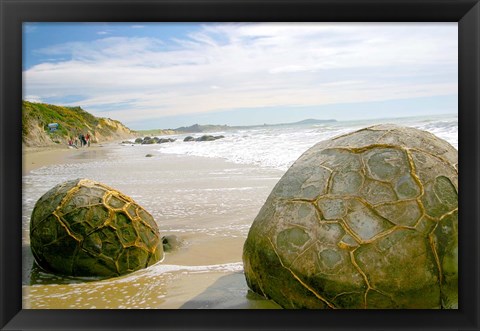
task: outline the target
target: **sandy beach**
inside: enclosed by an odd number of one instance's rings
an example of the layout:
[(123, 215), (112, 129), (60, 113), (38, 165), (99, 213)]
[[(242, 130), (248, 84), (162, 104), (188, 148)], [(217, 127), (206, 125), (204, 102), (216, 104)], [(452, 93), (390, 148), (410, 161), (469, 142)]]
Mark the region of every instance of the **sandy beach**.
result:
[[(69, 177), (88, 176), (112, 186), (131, 196), (155, 217), (162, 235), (176, 235), (183, 243), (177, 250), (167, 253), (163, 261), (149, 268), (116, 278), (97, 281), (81, 281), (52, 276), (32, 267), (33, 259), (29, 249), (28, 228), (24, 226), (24, 250), (23, 308), (53, 308), (57, 309), (88, 308), (280, 308), (276, 304), (261, 297), (248, 290), (243, 273), (242, 258), (242, 249), (249, 227), (269, 193), (282, 174), (279, 170), (267, 170), (217, 159), (179, 155), (160, 154), (151, 148), (120, 146), (117, 142), (81, 149), (57, 148), (29, 149), (24, 151), (24, 222), (28, 222), (35, 200), (58, 182), (31, 185), (50, 176), (64, 173)], [(144, 157), (149, 152), (153, 157)], [(138, 168), (132, 171), (132, 164)]]
[(81, 148), (71, 148), (65, 145), (50, 146), (44, 147), (23, 147), (22, 154), (23, 167), (22, 168), (22, 174), (25, 175), (36, 169), (54, 164), (69, 163), (78, 162), (79, 158), (81, 160), (86, 153), (102, 153), (104, 145), (102, 144), (93, 144), (89, 147)]

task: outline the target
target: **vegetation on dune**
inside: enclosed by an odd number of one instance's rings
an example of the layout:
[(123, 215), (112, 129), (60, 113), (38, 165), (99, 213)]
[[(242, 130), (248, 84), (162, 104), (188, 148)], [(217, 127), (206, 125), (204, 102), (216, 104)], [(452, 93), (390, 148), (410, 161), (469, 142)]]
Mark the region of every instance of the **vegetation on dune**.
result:
[[(79, 107), (70, 107), (24, 101), (22, 101), (22, 141), (28, 145), (43, 145), (49, 142), (58, 143), (65, 142), (71, 138), (76, 137), (80, 134), (85, 134), (89, 133), (92, 137), (92, 142), (96, 142), (103, 137), (107, 139), (111, 137), (133, 133), (121, 123), (115, 120), (103, 118), (98, 118)], [(59, 125), (56, 131), (50, 132), (48, 124), (57, 122)]]
[(76, 132), (80, 133), (93, 128), (97, 125), (99, 121), (96, 117), (85, 111), (80, 107), (67, 107), (24, 101), (22, 103), (22, 127), (24, 135), (28, 134), (29, 124), (33, 121), (35, 121), (43, 127), (48, 132), (48, 123), (58, 123), (59, 126), (55, 134), (62, 136), (72, 135)]

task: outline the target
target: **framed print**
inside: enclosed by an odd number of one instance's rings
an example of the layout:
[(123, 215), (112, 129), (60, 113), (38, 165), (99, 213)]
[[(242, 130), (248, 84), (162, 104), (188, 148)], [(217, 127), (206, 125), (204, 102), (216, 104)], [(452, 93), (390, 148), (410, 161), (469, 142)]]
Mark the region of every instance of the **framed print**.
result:
[(336, 1), (178, 1), (1, 1), (2, 14), (1, 109), (1, 325), (4, 330), (33, 329), (417, 329), (474, 330), (479, 329), (479, 256), (478, 173), (479, 127), (480, 9), (478, 1)]

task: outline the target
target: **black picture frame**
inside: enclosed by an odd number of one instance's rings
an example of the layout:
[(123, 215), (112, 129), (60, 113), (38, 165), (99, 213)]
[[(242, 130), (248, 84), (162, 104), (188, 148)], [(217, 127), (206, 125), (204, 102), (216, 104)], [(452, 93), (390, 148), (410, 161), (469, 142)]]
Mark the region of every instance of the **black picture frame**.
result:
[[(480, 5), (478, 0), (382, 0), (302, 0), (296, 1), (274, 0), (249, 1), (229, 0), (180, 0), (102, 1), (14, 0), (0, 0), (1, 43), (0, 182), (0, 261), (1, 265), (0, 284), (0, 327), (5, 330), (84, 330), (93, 329), (97, 330), (228, 329), (292, 329), (383, 330), (388, 329), (479, 330), (480, 234), (479, 230), (480, 108)], [(253, 310), (22, 310), (21, 272), (21, 227), (22, 155), (21, 150), (22, 50), (22, 22), (150, 22), (156, 21), (175, 22), (259, 22), (263, 21), (312, 22), (318, 21), (331, 22), (459, 22), (459, 146), (460, 216), (459, 235), (460, 250), (459, 310), (380, 310), (370, 311), (348, 310), (331, 311)]]

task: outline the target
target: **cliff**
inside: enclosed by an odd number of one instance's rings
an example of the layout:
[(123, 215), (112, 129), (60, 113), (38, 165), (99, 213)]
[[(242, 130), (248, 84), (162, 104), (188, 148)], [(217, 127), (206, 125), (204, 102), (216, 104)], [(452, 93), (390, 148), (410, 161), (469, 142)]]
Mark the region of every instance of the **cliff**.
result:
[[(58, 144), (67, 144), (69, 139), (76, 137), (80, 134), (88, 134), (92, 137), (91, 142), (94, 143), (131, 138), (135, 133), (118, 121), (107, 118), (100, 118), (96, 117), (79, 107), (68, 107), (22, 101), (22, 143), (28, 147), (37, 147), (50, 146)], [(51, 133), (47, 124), (58, 123), (58, 129)]]

